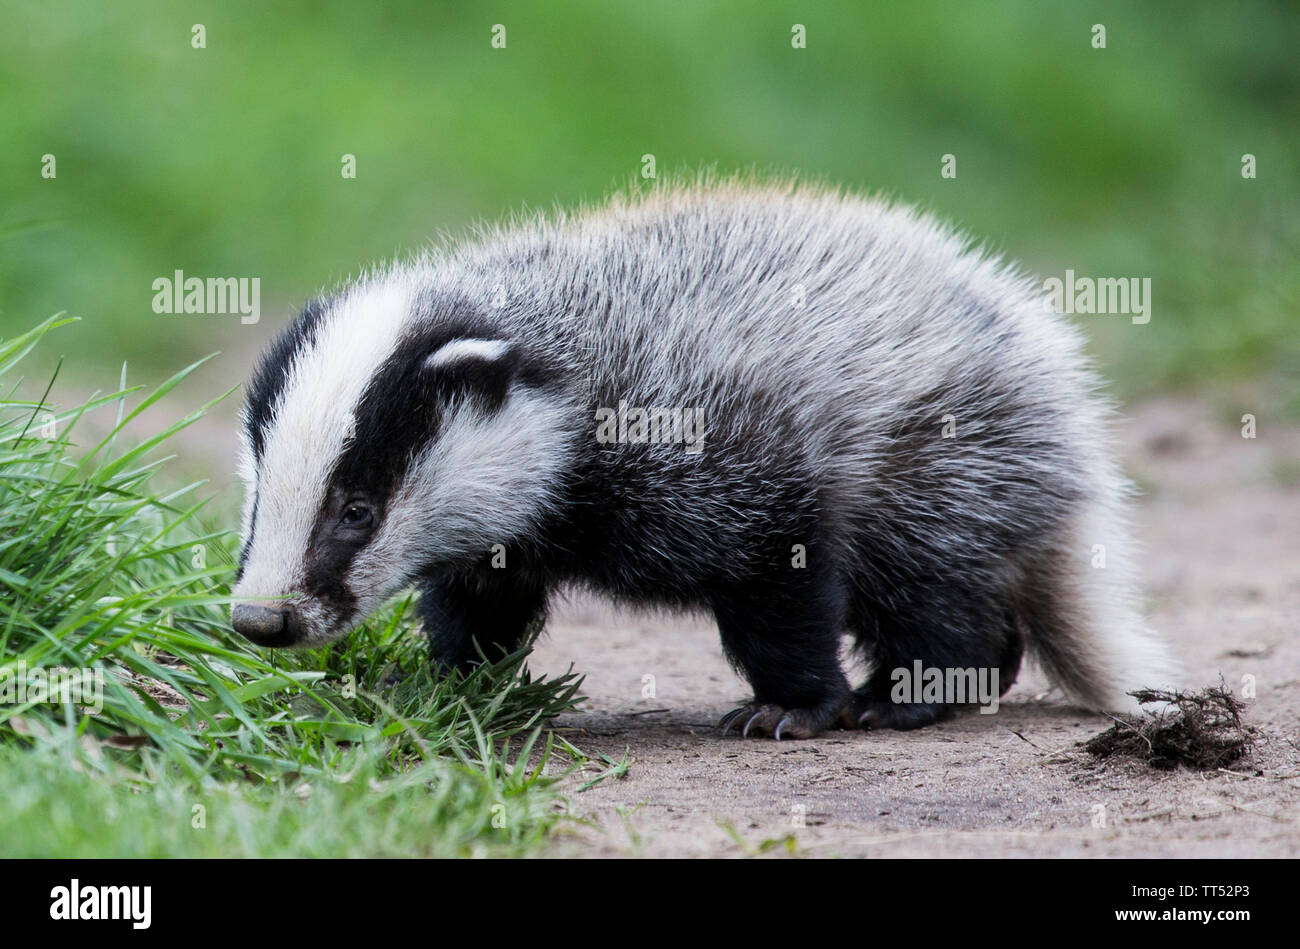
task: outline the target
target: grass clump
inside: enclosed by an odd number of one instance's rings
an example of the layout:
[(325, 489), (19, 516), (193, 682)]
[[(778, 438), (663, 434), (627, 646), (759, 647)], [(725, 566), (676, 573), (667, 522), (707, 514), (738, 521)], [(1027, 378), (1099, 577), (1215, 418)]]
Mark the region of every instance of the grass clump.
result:
[[(484, 665), (465, 678), (436, 679), (428, 669), (422, 637), (413, 632), (410, 599), (393, 604), (343, 642), (309, 652), (264, 653), (231, 631), (226, 620), (235, 539), (203, 525), (202, 481), (165, 491), (156, 488), (161, 449), (208, 406), (127, 447), (124, 429), (196, 370), (197, 362), (129, 405), (139, 388), (126, 388), (61, 410), (48, 400), (53, 381), (38, 400), (21, 399), (12, 369), (60, 321), (52, 320), (0, 344), (0, 798), (0, 855), (443, 855), (526, 851), (544, 839), (558, 817), (560, 800), (542, 770), (552, 746), (540, 740), (546, 720), (575, 704), (576, 677), (534, 681), (523, 664), (528, 648)], [(73, 441), (86, 412), (115, 410), (109, 434), (87, 447)]]
[(1142, 705), (1158, 704), (1159, 710), (1143, 717), (1131, 716), (1117, 718), (1114, 726), (1084, 743), (1085, 750), (1098, 757), (1127, 756), (1147, 762), (1153, 769), (1172, 770), (1180, 764), (1198, 770), (1212, 770), (1229, 766), (1244, 759), (1253, 747), (1253, 731), (1240, 720), (1245, 706), (1221, 681), (1219, 686), (1193, 691), (1142, 690), (1131, 693)]

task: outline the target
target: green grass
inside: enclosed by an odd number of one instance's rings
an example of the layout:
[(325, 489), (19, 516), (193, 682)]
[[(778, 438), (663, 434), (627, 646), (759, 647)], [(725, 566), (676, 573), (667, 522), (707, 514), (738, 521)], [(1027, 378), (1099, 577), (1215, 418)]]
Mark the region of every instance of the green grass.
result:
[(9, 857), (440, 857), (528, 855), (543, 847), (564, 818), (559, 797), (525, 767), (506, 768), (498, 751), (463, 764), (435, 759), (396, 773), (362, 752), (345, 755), (327, 775), (257, 786), (229, 781), (190, 782), (173, 778), (155, 781), (142, 790), (130, 768), (89, 766), (84, 755), (61, 754), (52, 749), (21, 752), (0, 750), (0, 791), (6, 806), (0, 813), (0, 856)]
[[(575, 703), (576, 679), (533, 680), (524, 666), (525, 649), (482, 666), (466, 678), (438, 679), (429, 670), (406, 600), (390, 606), (346, 640), (329, 648), (293, 653), (262, 652), (231, 632), (226, 621), (234, 539), (204, 527), (200, 483), (159, 491), (160, 450), (203, 409), (128, 447), (122, 431), (181, 384), (196, 366), (190, 366), (150, 392), (122, 390), (66, 408), (15, 397), (14, 369), (46, 333), (67, 321), (50, 320), (0, 346), (0, 463), (0, 680), (10, 687), (0, 713), (0, 855), (436, 855), (529, 852), (559, 821), (563, 803), (543, 770), (553, 751), (543, 723)], [(103, 694), (46, 696), (36, 691), (32, 671), (63, 668), (101, 679)], [(76, 435), (87, 412), (115, 412), (108, 434), (93, 445), (77, 445)], [(18, 675), (30, 678), (28, 695), (17, 692)]]

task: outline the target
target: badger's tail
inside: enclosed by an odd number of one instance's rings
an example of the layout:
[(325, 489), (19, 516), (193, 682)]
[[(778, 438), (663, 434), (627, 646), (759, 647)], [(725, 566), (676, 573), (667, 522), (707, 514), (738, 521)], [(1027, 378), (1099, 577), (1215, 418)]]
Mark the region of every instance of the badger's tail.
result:
[(1100, 502), (1085, 508), (1062, 537), (1027, 566), (1026, 582), (1017, 610), (1030, 651), (1054, 683), (1078, 704), (1094, 710), (1135, 711), (1139, 705), (1129, 693), (1138, 689), (1171, 688), (1178, 686), (1182, 671), (1163, 642), (1144, 624), (1137, 595), (1138, 583), (1130, 562), (1128, 530), (1119, 504)]

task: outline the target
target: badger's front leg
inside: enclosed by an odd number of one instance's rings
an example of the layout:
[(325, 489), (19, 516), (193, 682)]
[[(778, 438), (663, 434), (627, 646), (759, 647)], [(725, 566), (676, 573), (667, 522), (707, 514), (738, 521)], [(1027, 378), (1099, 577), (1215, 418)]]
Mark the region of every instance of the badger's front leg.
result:
[(724, 734), (734, 728), (743, 736), (766, 735), (779, 739), (812, 738), (834, 724), (852, 695), (839, 661), (839, 644), (845, 601), (842, 586), (836, 578), (817, 577), (809, 570), (799, 570), (754, 582), (739, 589), (729, 590), (713, 604), (725, 652), (754, 688), (754, 701), (730, 712), (719, 722)]
[(430, 575), (417, 584), (420, 594), (417, 608), (430, 644), (431, 659), (438, 669), (466, 671), (481, 661), (480, 650), (490, 660), (496, 660), (518, 648), (530, 624), (544, 615), (546, 597), (542, 590), (482, 571), (467, 575)]

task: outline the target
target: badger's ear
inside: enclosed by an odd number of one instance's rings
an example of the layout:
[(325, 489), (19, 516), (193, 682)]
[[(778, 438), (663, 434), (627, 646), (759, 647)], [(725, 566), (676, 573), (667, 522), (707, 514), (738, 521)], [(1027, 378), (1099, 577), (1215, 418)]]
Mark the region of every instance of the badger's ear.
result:
[(439, 398), (448, 401), (459, 398), (467, 399), (489, 412), (496, 411), (505, 400), (510, 386), (519, 372), (518, 348), (506, 340), (482, 338), (456, 338), (447, 342), (426, 357), (422, 368)]

